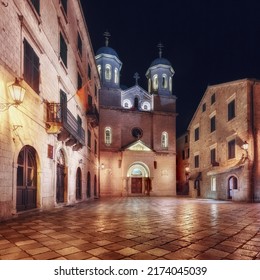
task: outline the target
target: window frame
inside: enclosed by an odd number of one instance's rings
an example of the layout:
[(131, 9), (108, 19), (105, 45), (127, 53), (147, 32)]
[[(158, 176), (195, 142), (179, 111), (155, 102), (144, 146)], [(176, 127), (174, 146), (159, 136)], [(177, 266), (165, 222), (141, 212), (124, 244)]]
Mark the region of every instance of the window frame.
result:
[(161, 145), (162, 149), (168, 149), (169, 144), (168, 133), (169, 132), (163, 131), (161, 135)]
[(227, 114), (228, 120), (229, 121), (230, 121), (236, 117), (236, 103), (235, 98), (231, 100), (230, 100), (227, 105), (228, 107), (227, 111), (228, 110)]
[(227, 152), (228, 160), (231, 160), (236, 158), (236, 139), (232, 139), (227, 142), (228, 147), (227, 148)]
[(112, 131), (111, 127), (105, 127), (104, 132), (104, 139), (105, 145), (110, 146), (112, 143)]
[(67, 42), (66, 42), (64, 34), (60, 31), (60, 47), (59, 52), (60, 58), (63, 64), (67, 69), (68, 67), (68, 49)]

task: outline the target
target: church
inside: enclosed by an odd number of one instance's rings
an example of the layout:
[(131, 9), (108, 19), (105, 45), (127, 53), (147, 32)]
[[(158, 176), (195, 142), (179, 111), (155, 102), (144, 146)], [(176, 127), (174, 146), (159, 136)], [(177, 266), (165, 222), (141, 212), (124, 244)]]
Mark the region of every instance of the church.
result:
[(159, 43), (159, 56), (151, 64), (146, 73), (148, 90), (144, 89), (138, 85), (138, 72), (134, 76), (136, 81), (134, 85), (127, 89), (120, 84), (120, 74), (122, 63), (116, 51), (109, 46), (108, 34), (105, 34), (106, 38), (105, 46), (98, 49), (96, 53), (96, 61), (101, 83), (99, 94), (100, 109), (99, 113), (100, 185), (100, 196), (107, 196), (176, 196), (176, 98), (172, 90), (172, 79), (174, 72), (172, 65), (167, 59), (162, 57), (162, 45)]

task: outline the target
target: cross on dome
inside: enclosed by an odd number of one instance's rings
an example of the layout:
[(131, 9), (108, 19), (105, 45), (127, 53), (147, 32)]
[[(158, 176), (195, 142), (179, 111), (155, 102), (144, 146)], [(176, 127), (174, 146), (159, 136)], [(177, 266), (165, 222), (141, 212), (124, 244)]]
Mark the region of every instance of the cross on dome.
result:
[(138, 84), (138, 79), (140, 79), (140, 77), (138, 73), (136, 72), (133, 77), (135, 80), (137, 86)]
[(103, 33), (105, 34), (103, 34), (106, 40), (105, 42), (106, 48), (108, 46), (109, 42), (109, 37), (112, 35), (107, 31), (105, 32)]
[(162, 43), (160, 42), (157, 46), (159, 50), (159, 56), (161, 59), (162, 55), (162, 51), (163, 47), (164, 47)]

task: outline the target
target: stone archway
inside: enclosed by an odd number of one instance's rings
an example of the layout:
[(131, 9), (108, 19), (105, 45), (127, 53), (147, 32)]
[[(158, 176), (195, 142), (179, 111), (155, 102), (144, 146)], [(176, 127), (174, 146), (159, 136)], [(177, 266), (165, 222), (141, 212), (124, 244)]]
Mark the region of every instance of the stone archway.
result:
[(128, 194), (137, 195), (142, 195), (146, 194), (149, 195), (151, 190), (151, 186), (150, 173), (149, 167), (145, 164), (141, 162), (134, 162), (129, 168), (127, 173), (127, 177), (131, 180), (128, 180), (130, 185), (128, 189)]

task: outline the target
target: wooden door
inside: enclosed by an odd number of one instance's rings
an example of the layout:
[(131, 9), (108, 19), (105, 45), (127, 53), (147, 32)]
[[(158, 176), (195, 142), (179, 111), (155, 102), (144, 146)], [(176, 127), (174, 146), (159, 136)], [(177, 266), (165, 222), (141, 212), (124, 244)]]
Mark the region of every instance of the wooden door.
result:
[(25, 146), (21, 151), (18, 156), (17, 180), (17, 188), (16, 205), (17, 211), (22, 211), (31, 209), (36, 208), (37, 192), (37, 172), (36, 153), (33, 148), (29, 146)]
[(81, 179), (82, 177), (80, 168), (77, 169), (76, 180), (76, 199), (79, 200), (82, 198), (82, 179)]
[(142, 178), (131, 178), (131, 193), (136, 194), (141, 194), (142, 192)]
[(57, 173), (56, 190), (56, 202), (58, 203), (62, 203), (64, 202), (65, 184), (65, 166), (58, 163), (57, 166)]

